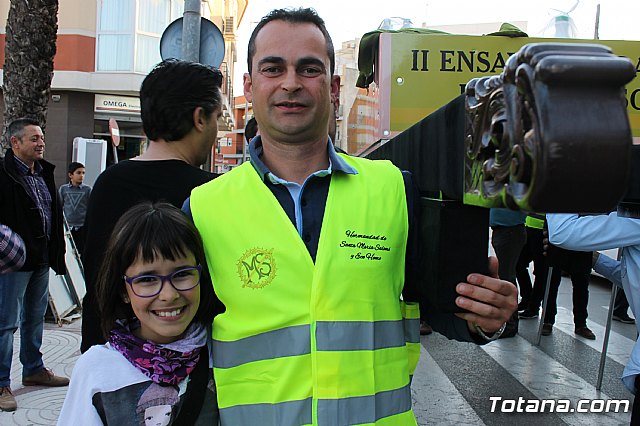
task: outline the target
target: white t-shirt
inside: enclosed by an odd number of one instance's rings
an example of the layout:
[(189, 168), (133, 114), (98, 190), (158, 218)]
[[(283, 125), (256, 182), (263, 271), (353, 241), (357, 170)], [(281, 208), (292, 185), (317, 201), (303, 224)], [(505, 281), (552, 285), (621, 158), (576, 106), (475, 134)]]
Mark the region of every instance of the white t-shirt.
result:
[[(73, 371), (69, 388), (58, 421), (58, 426), (76, 426), (115, 425), (119, 426), (140, 425), (168, 426), (173, 423), (182, 405), (189, 380), (189, 376), (177, 386), (162, 386), (152, 382), (149, 378), (136, 368), (121, 354), (107, 344), (92, 347), (78, 359)], [(202, 408), (195, 425), (218, 425), (218, 412), (213, 380), (210, 378)]]

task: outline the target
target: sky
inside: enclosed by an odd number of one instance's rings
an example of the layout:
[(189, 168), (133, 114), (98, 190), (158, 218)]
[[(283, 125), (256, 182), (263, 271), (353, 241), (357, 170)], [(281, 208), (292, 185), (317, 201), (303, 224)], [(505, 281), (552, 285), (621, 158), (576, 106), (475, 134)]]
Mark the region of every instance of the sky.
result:
[[(341, 42), (355, 39), (367, 32), (376, 29), (385, 17), (401, 17), (411, 19), (415, 26), (443, 25), (497, 22), (528, 21), (527, 33), (533, 37), (540, 36), (554, 16), (559, 14), (558, 10), (566, 12), (574, 6), (576, 0), (430, 0), (367, 0), (363, 1), (349, 0), (248, 0), (249, 4), (239, 28), (237, 40), (238, 52), (234, 90), (238, 93), (242, 93), (242, 73), (246, 72), (246, 49), (250, 34), (258, 21), (272, 9), (287, 7), (313, 7), (325, 21), (336, 48), (340, 46)], [(581, 0), (569, 16), (574, 20), (578, 38), (594, 38), (597, 4), (600, 4), (600, 17), (599, 34), (601, 40), (640, 40), (640, 0)]]

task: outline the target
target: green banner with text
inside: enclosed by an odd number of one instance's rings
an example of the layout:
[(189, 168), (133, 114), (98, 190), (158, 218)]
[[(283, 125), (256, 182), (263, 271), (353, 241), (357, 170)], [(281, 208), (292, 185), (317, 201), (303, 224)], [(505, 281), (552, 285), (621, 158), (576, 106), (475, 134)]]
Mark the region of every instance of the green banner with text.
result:
[[(467, 82), (475, 77), (496, 75), (502, 73), (507, 60), (525, 44), (542, 42), (577, 43), (593, 43), (609, 46), (616, 55), (628, 57), (635, 66), (636, 71), (640, 72), (640, 41), (584, 40), (580, 39), (514, 38), (499, 36), (475, 36), (408, 34), (392, 34), (389, 50), (383, 49), (391, 52), (390, 65), (390, 75), (380, 80), (388, 80), (390, 94), (389, 127), (392, 132), (401, 132), (444, 105), (463, 92)], [(626, 86), (625, 95), (633, 136), (640, 137), (640, 79), (636, 78)], [(380, 60), (387, 60), (382, 55)]]

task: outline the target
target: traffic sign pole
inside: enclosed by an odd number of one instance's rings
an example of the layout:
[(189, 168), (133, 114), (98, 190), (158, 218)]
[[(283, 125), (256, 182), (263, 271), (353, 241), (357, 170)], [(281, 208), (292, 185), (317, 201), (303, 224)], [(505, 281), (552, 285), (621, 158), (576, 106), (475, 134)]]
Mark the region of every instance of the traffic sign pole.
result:
[(182, 57), (181, 59), (194, 62), (199, 62), (201, 13), (200, 14), (201, 0), (185, 0), (184, 5), (182, 43)]

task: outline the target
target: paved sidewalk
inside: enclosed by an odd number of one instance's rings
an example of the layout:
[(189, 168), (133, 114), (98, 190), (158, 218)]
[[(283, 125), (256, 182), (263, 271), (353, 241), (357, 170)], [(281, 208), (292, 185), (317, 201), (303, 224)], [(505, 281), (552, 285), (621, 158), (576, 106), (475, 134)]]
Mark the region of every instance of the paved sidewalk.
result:
[[(14, 345), (11, 375), (11, 386), (19, 408), (13, 412), (6, 412), (0, 411), (0, 425), (4, 426), (15, 425), (29, 426), (34, 425), (55, 425), (67, 391), (67, 387), (51, 388), (37, 386), (23, 387), (21, 383), (22, 367), (19, 361), (19, 350), (20, 338), (18, 331), (14, 338)], [(57, 324), (45, 323), (42, 349), (45, 366), (52, 369), (56, 374), (70, 377), (75, 363), (80, 354), (81, 326), (80, 320), (76, 320), (70, 324), (64, 324), (61, 328)]]

